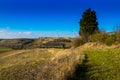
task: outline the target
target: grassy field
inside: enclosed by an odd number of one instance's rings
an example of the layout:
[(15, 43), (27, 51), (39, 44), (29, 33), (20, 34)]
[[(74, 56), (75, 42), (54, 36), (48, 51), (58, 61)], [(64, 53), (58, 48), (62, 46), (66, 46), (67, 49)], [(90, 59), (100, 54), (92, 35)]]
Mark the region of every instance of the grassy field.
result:
[(11, 48), (1, 47), (0, 48), (0, 53), (6, 52), (12, 50)]
[(87, 80), (120, 80), (120, 49), (105, 49), (99, 50), (91, 49), (93, 50), (84, 51), (84, 52), (86, 56), (84, 63), (83, 63), (86, 68), (85, 67), (86, 71), (83, 75), (87, 75), (84, 77), (87, 77)]
[[(72, 74), (77, 63), (78, 63), (83, 60), (81, 59), (84, 57), (82, 53), (81, 55), (79, 49), (74, 50), (70, 49), (32, 49), (30, 50), (25, 50), (19, 51), (16, 53), (10, 53), (0, 57), (0, 80), (67, 80), (67, 77), (71, 74)], [(18, 53), (19, 52), (21, 53)]]
[(113, 46), (110, 47), (100, 44), (99, 45), (94, 43), (88, 43), (80, 47), (72, 49), (60, 49), (50, 48), (38, 49), (40, 48), (24, 50), (10, 51), (6, 53), (1, 53), (0, 58), (0, 80), (120, 80), (120, 48), (115, 46), (111, 47)]

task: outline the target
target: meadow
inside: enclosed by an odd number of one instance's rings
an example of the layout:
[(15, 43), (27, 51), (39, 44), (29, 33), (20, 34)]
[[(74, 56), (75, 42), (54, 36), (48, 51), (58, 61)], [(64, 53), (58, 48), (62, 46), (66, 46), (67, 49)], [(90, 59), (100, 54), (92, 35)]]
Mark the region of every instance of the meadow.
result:
[(0, 80), (119, 80), (120, 78), (120, 64), (119, 58), (120, 60), (120, 50), (119, 45), (109, 46), (105, 45), (101, 43), (95, 42), (90, 42), (92, 43), (87, 43), (81, 46), (76, 48), (66, 49), (47, 48), (24, 49), (22, 50), (14, 50), (6, 52), (1, 53), (0, 58)]
[(84, 52), (86, 56), (85, 60), (87, 61), (83, 63), (86, 65), (86, 73), (85, 73), (88, 80), (120, 80), (120, 59), (119, 61), (120, 57), (120, 49), (101, 49), (99, 50), (95, 49), (91, 49), (93, 50), (88, 50), (84, 51)]

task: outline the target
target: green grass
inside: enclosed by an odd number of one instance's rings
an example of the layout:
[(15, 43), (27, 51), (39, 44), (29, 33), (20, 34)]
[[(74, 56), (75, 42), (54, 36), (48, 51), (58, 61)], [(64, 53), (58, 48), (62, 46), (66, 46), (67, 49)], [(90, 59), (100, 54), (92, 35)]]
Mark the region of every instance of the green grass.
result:
[(12, 50), (11, 48), (1, 47), (0, 48), (0, 53), (5, 52)]
[(89, 66), (87, 70), (87, 73), (86, 73), (89, 80), (120, 80), (120, 49), (109, 49), (103, 50), (105, 49), (101, 50), (96, 50), (92, 49), (94, 50), (89, 50), (85, 51), (86, 56), (88, 57), (86, 65)]

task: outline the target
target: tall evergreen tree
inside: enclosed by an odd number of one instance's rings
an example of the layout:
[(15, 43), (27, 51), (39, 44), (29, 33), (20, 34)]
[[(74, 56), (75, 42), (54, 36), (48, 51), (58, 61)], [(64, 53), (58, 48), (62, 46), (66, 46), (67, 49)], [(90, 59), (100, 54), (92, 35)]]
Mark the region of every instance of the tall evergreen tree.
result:
[(82, 37), (88, 39), (86, 38), (93, 34), (97, 33), (99, 31), (98, 28), (98, 24), (97, 20), (96, 13), (93, 9), (92, 11), (90, 8), (88, 9), (83, 13), (82, 18), (79, 23), (80, 25), (79, 35)]

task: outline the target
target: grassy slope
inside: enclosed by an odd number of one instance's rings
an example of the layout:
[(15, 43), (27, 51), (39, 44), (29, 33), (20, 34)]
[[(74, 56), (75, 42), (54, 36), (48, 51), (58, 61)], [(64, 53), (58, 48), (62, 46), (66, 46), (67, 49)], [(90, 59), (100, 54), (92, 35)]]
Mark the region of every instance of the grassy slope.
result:
[[(1, 53), (0, 60), (0, 70), (4, 68), (5, 68), (15, 65), (26, 65), (28, 63), (39, 62), (41, 60), (47, 60), (51, 58), (52, 56), (52, 54), (45, 49), (44, 50), (40, 49), (34, 49), (32, 50), (22, 50), (9, 52), (5, 53)], [(10, 56), (6, 57), (3, 57), (9, 55), (16, 53), (19, 53), (17, 52), (23, 52), (21, 53)]]
[(86, 50), (85, 53), (87, 57), (88, 58), (86, 63), (84, 63), (88, 66), (91, 66), (88, 68), (87, 75), (88, 79), (91, 80), (120, 80), (120, 59), (119, 61), (120, 57), (120, 49), (105, 49), (99, 50), (94, 49), (90, 50)]
[(52, 80), (66, 80), (68, 75), (73, 73), (74, 67), (80, 60), (79, 57), (84, 54), (79, 54), (79, 50), (78, 49), (74, 50), (68, 49), (62, 50), (64, 49), (34, 49), (29, 51), (15, 55), (4, 58), (0, 58), (0, 80)]
[(12, 50), (11, 48), (0, 47), (0, 53), (6, 52)]
[[(37, 69), (39, 68), (43, 68), (43, 65), (50, 60), (53, 56), (53, 54), (46, 49), (35, 49), (31, 50), (26, 50), (26, 52), (25, 52), (11, 56), (3, 58), (1, 56), (0, 61), (0, 80), (24, 80), (22, 79), (26, 80), (30, 80), (29, 77), (31, 76), (32, 78), (32, 74), (37, 73)], [(55, 50), (56, 52), (58, 51), (56, 50)], [(34, 69), (35, 71), (35, 72), (33, 71)], [(26, 78), (25, 76), (26, 74)]]
[(85, 56), (82, 62), (82, 65), (81, 63), (77, 65), (75, 70), (72, 76), (67, 80), (120, 80), (120, 59), (119, 61), (120, 57), (120, 50), (119, 45), (109, 46), (103, 45), (105, 44), (97, 43), (88, 43), (84, 44), (84, 45), (80, 47), (80, 49), (84, 54)]
[[(74, 49), (62, 50), (64, 49), (34, 49), (29, 51), (29, 50), (22, 54), (19, 54), (5, 58), (0, 58), (0, 80), (120, 80), (120, 60), (119, 62), (120, 56), (120, 49), (113, 49), (113, 47), (109, 47), (99, 44), (98, 46), (95, 42), (95, 44), (84, 45), (84, 46)], [(81, 60), (83, 60), (83, 64), (81, 64)], [(82, 55), (82, 51), (86, 54), (84, 55), (83, 53)], [(79, 59), (80, 60), (80, 64), (76, 64), (79, 63)], [(84, 61), (83, 59), (84, 57)], [(96, 47), (93, 47), (94, 46)]]

